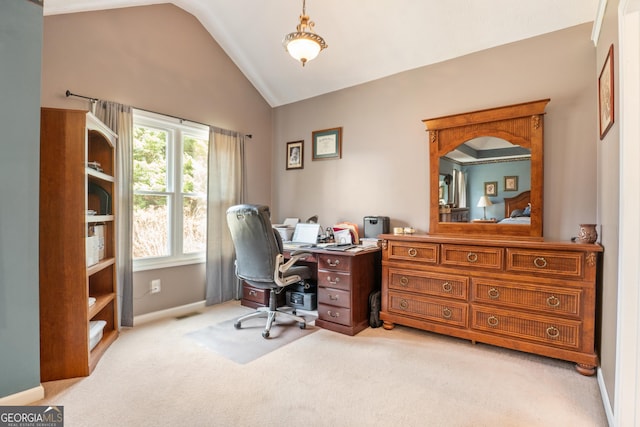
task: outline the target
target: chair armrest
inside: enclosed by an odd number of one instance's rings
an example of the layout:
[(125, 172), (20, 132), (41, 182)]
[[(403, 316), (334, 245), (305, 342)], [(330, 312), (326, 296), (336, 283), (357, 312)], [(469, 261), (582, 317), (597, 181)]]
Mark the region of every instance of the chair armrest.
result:
[(295, 251), (290, 254), (290, 256), (289, 260), (285, 263), (279, 266), (278, 270), (282, 273), (286, 272), (288, 270), (298, 261), (307, 257), (308, 256), (313, 255), (309, 252), (301, 251)]

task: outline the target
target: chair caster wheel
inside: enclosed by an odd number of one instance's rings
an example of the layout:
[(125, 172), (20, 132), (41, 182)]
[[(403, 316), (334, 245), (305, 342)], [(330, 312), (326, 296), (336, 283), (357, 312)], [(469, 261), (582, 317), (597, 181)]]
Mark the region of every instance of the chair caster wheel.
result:
[(304, 322), (299, 322), (299, 328), (302, 329), (306, 329), (306, 323)]
[(234, 325), (235, 329), (241, 329), (241, 323), (239, 322), (235, 322)]
[(263, 331), (262, 334), (263, 338), (267, 339), (267, 337), (268, 339), (270, 335), (269, 331)]

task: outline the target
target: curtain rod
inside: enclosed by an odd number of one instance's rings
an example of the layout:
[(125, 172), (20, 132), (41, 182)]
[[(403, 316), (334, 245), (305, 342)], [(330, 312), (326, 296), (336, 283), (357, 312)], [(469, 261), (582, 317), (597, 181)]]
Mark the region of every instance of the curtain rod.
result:
[[(198, 124), (209, 127), (217, 127), (211, 125), (179, 117), (162, 113), (157, 112), (150, 110), (145, 109), (136, 107), (131, 107), (133, 108), (156, 114), (162, 115), (176, 119), (182, 121), (180, 122), (186, 121)], [(75, 94), (68, 90), (67, 89), (65, 93), (66, 97), (72, 96), (89, 100), (93, 104), (101, 99), (81, 95)], [(253, 134), (247, 134), (243, 135), (251, 139)]]

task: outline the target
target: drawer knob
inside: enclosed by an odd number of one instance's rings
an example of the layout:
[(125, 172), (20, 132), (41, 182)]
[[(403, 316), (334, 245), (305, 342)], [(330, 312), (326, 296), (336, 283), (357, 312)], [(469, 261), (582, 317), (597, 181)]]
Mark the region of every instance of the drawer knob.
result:
[(546, 333), (548, 337), (554, 339), (559, 337), (560, 333), (560, 332), (558, 329), (558, 328), (551, 326), (546, 329)]
[(409, 248), (408, 251), (408, 255), (412, 257), (418, 256), (417, 255), (417, 250), (414, 248)]
[(409, 283), (409, 279), (405, 276), (402, 276), (399, 281), (400, 285), (404, 287), (407, 287)]
[(533, 260), (534, 265), (538, 268), (545, 268), (547, 265), (547, 261), (542, 257), (538, 257)]
[(333, 301), (337, 301), (339, 298), (340, 297), (336, 294), (337, 295), (333, 295), (329, 294), (329, 299)]
[(252, 296), (257, 296), (257, 291), (256, 291), (252, 289), (248, 291), (249, 295)]
[(452, 316), (452, 310), (446, 307), (445, 307), (442, 312), (443, 317), (446, 319), (450, 319)]
[(478, 256), (476, 253), (470, 252), (467, 255), (467, 260), (472, 263), (473, 263), (477, 262), (478, 258)]
[(338, 318), (339, 316), (339, 312), (334, 312), (330, 310), (329, 309), (328, 314), (329, 316), (334, 318)]
[(406, 299), (402, 299), (400, 302), (400, 308), (405, 309), (407, 309), (409, 305), (407, 300)]
[(549, 296), (546, 301), (548, 306), (551, 307), (558, 307), (560, 304), (560, 299), (552, 295), (553, 296)]
[(453, 288), (451, 284), (448, 282), (444, 282), (442, 285), (442, 287), (443, 291), (449, 293), (451, 292)]
[(340, 261), (341, 260), (337, 259), (334, 261), (330, 260), (332, 259), (327, 259), (327, 263), (332, 267), (337, 267), (339, 265)]
[(500, 293), (499, 290), (495, 288), (492, 288), (488, 290), (488, 296), (492, 299), (497, 299), (500, 297)]
[(333, 281), (329, 275), (327, 278), (327, 281), (332, 285), (337, 285), (339, 283), (340, 279), (341, 278), (337, 277)]
[(487, 322), (489, 326), (494, 327), (498, 326), (499, 322), (498, 318), (495, 316), (491, 316), (487, 318)]

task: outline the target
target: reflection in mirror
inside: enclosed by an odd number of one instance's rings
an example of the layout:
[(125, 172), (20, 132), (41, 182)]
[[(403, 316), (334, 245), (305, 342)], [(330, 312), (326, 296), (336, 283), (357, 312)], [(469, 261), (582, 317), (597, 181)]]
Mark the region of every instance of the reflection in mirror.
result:
[[(439, 222), (461, 222), (481, 219), (489, 223), (506, 224), (527, 224), (529, 217), (518, 216), (519, 220), (511, 219), (511, 212), (506, 212), (504, 199), (529, 190), (531, 183), (531, 151), (500, 138), (490, 137), (477, 137), (465, 142), (439, 158), (440, 187), (439, 204), (441, 206)], [(477, 206), (482, 198), (483, 204), (487, 204), (485, 198), (485, 183), (497, 183), (495, 194), (488, 194), (490, 206)], [(466, 211), (468, 215), (460, 215)], [(505, 183), (505, 177), (510, 179)]]

